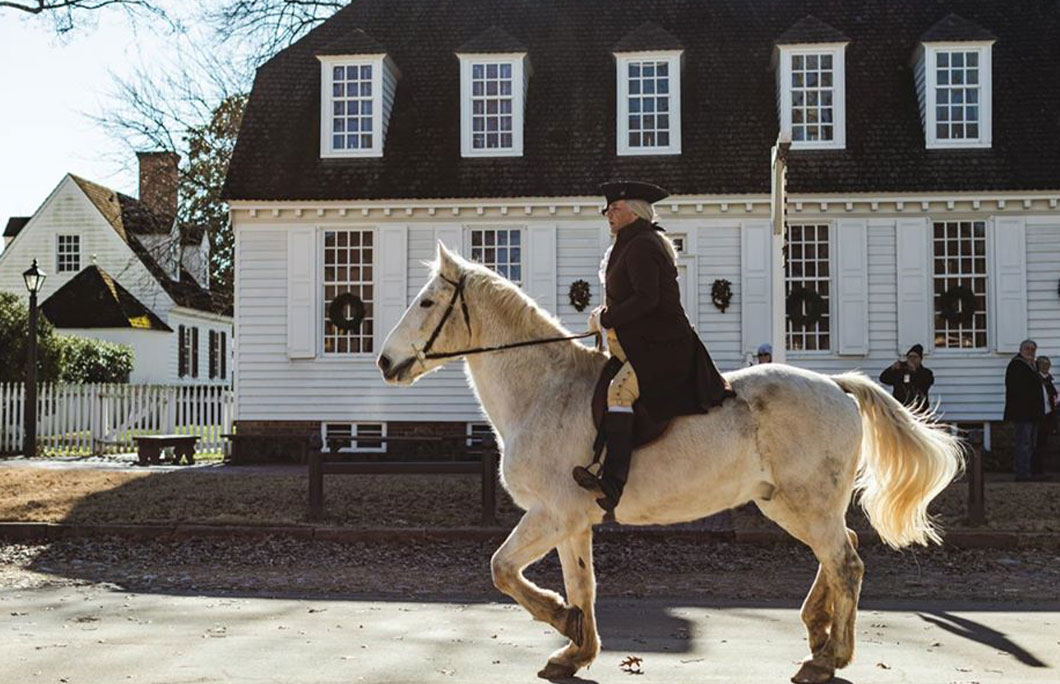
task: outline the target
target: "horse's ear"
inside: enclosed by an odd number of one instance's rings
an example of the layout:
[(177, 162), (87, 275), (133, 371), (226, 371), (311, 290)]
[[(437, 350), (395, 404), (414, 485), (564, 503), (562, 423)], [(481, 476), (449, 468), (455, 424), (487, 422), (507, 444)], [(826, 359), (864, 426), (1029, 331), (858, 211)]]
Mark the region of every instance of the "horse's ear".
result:
[(447, 248), (440, 239), (437, 243), (437, 260), (439, 273), (451, 280), (458, 280), (460, 276), (461, 268), (456, 255)]

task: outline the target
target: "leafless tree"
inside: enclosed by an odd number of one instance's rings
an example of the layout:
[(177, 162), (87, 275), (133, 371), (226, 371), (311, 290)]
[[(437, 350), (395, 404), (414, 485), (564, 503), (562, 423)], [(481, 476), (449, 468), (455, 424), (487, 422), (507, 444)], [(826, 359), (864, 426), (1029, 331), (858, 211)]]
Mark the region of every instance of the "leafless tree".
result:
[(260, 61), (294, 42), (310, 30), (327, 19), (349, 3), (338, 0), (226, 0), (218, 9), (207, 13), (208, 20), (222, 38), (242, 40), (257, 47), (253, 57)]
[[(88, 116), (124, 146), (122, 164), (131, 164), (137, 150), (170, 151), (180, 154), (178, 202), (178, 220), (185, 235), (207, 233), (211, 246), (210, 275), (211, 292), (222, 300), (231, 297), (233, 239), (227, 217), (227, 207), (219, 196), (235, 144), (250, 85), (250, 76), (233, 62), (218, 57), (216, 52), (190, 40), (187, 49), (180, 52), (186, 56), (175, 63), (154, 63), (147, 67), (141, 66), (128, 77), (114, 76), (114, 86), (103, 113)], [(159, 243), (150, 251), (161, 260), (171, 254), (172, 245)]]
[(0, 10), (19, 12), (26, 16), (37, 16), (49, 19), (54, 23), (55, 31), (61, 35), (70, 31), (78, 25), (80, 20), (89, 13), (101, 10), (119, 10), (125, 13), (128, 18), (132, 19), (138, 16), (148, 15), (162, 19), (168, 19), (165, 10), (159, 3), (146, 0), (26, 0), (20, 1), (0, 0)]

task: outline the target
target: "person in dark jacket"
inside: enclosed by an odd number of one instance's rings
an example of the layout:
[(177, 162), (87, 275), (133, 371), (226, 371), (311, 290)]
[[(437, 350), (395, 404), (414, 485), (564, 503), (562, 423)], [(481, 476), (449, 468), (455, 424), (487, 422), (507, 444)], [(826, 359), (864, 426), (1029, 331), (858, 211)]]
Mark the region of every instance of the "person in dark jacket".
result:
[(655, 420), (664, 423), (675, 416), (703, 413), (735, 394), (716, 367), (682, 308), (673, 244), (659, 233), (663, 230), (656, 222), (652, 204), (668, 196), (665, 190), (649, 183), (622, 181), (600, 185), (607, 202), (604, 212), (615, 240), (605, 259), (603, 274), (607, 302), (590, 316), (590, 329), (605, 329), (611, 354), (624, 362), (608, 387), (605, 426), (607, 453), (599, 477), (580, 465), (572, 473), (579, 485), (600, 495), (596, 502), (610, 513), (618, 503), (625, 485), (631, 461), (635, 402)]
[(1004, 419), (1013, 425), (1014, 437), (1014, 473), (1016, 481), (1027, 481), (1031, 479), (1031, 463), (1037, 440), (1037, 428), (1044, 414), (1043, 383), (1035, 362), (1037, 344), (1032, 340), (1026, 340), (1021, 343), (1019, 353), (1009, 362), (1005, 376), (1006, 394), (1005, 398)]
[(893, 387), (893, 397), (907, 407), (918, 409), (929, 407), (929, 390), (934, 382), (933, 372), (922, 365), (923, 353), (923, 347), (919, 344), (915, 344), (909, 349), (904, 358), (901, 358), (881, 373), (879, 381)]
[(1043, 383), (1043, 406), (1044, 414), (1039, 424), (1035, 450), (1031, 469), (1032, 477), (1037, 480), (1047, 480), (1052, 479), (1045, 472), (1045, 464), (1048, 453), (1049, 436), (1055, 432), (1057, 424), (1058, 392), (1051, 374), (1051, 361), (1049, 357), (1043, 355), (1037, 357), (1036, 364)]

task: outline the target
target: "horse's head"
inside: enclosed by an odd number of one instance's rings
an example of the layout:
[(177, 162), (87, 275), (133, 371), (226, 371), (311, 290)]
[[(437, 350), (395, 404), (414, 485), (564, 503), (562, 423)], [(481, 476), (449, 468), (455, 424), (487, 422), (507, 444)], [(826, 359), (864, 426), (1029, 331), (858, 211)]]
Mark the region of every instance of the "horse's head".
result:
[(471, 324), (467, 316), (464, 288), (469, 271), (475, 268), (438, 242), (437, 260), (432, 265), (431, 277), (410, 304), (400, 320), (387, 337), (376, 362), (387, 384), (410, 385), (420, 377), (444, 365), (448, 359), (425, 359), (425, 352), (441, 352), (471, 347)]

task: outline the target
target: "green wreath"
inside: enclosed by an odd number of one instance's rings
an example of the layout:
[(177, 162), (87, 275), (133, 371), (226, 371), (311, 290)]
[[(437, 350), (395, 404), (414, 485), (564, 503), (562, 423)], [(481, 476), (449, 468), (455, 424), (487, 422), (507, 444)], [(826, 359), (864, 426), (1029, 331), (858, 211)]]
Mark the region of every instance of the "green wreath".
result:
[[(359, 331), (362, 322), (366, 314), (366, 308), (364, 302), (356, 295), (351, 292), (340, 293), (328, 306), (328, 318), (337, 329), (344, 331)], [(347, 317), (347, 309), (351, 311)]]
[(827, 310), (827, 304), (821, 295), (815, 290), (799, 286), (794, 286), (788, 296), (786, 302), (786, 310), (787, 316), (794, 326), (804, 328), (819, 322)]
[(976, 294), (966, 286), (955, 286), (939, 296), (940, 316), (950, 324), (961, 326), (968, 326), (972, 324), (976, 306)]

